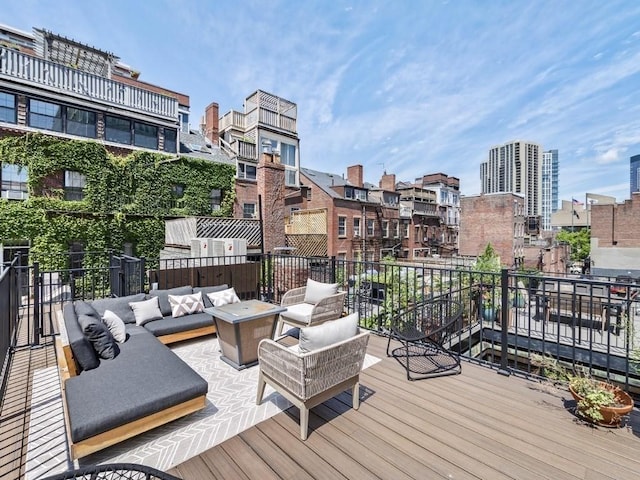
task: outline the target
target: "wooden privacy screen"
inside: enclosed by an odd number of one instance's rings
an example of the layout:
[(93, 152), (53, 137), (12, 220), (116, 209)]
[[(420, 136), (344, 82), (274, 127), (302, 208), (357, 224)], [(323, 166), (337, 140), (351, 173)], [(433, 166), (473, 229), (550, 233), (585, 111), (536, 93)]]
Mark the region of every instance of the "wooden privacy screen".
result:
[(250, 262), (230, 265), (218, 265), (149, 270), (149, 284), (158, 283), (157, 289), (166, 289), (188, 285), (195, 287), (213, 286), (223, 284), (233, 287), (241, 300), (258, 298), (260, 271), (261, 266), (259, 262)]

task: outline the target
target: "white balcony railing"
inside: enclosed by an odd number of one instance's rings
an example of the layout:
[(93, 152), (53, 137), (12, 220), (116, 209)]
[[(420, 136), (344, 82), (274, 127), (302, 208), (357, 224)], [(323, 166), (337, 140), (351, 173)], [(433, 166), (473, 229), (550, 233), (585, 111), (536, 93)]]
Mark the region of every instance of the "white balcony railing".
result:
[(246, 123), (245, 118), (245, 114), (234, 110), (229, 110), (219, 121), (219, 130), (224, 131), (229, 128), (233, 128), (241, 131), (245, 130)]
[(5, 78), (25, 84), (35, 86), (58, 93), (63, 92), (72, 96), (88, 98), (104, 104), (172, 119), (178, 119), (178, 100), (172, 97), (122, 83), (103, 77), (35, 57), (7, 48), (0, 48), (0, 78)]

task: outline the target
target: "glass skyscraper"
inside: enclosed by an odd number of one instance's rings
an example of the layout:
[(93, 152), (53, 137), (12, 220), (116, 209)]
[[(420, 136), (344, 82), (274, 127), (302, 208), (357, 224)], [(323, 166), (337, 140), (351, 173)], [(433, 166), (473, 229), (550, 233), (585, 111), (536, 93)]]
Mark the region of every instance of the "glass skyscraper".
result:
[(632, 193), (640, 191), (640, 155), (637, 155), (630, 157), (630, 197)]
[(542, 200), (541, 211), (541, 223), (542, 230), (551, 230), (551, 214), (557, 211), (559, 198), (558, 186), (559, 166), (559, 161), (558, 150), (543, 151), (542, 162), (542, 170), (541, 193)]

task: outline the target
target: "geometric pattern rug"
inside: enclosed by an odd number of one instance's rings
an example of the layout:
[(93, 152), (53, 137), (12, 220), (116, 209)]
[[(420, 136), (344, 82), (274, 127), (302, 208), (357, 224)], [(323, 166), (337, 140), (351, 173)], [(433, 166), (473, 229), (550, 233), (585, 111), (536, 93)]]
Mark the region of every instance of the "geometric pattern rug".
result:
[[(221, 360), (217, 338), (211, 336), (204, 339), (196, 339), (181, 343), (170, 348), (209, 383), (206, 405), (204, 409), (81, 459), (74, 464), (69, 461), (58, 375), (55, 367), (39, 370), (34, 374), (31, 416), (25, 478), (33, 480), (81, 466), (108, 463), (138, 463), (163, 470), (167, 470), (191, 458), (290, 407), (290, 403), (267, 385), (261, 406), (255, 404), (258, 373), (258, 367), (253, 367), (238, 371)], [(381, 360), (367, 354), (363, 370)]]

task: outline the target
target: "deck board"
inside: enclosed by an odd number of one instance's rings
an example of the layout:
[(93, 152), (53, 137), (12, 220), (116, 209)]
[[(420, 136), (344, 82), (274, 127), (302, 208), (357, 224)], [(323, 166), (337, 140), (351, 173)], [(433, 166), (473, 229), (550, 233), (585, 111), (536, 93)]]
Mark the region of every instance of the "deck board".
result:
[[(358, 411), (351, 409), (351, 395), (347, 391), (311, 410), (309, 438), (304, 442), (299, 439), (298, 410), (292, 408), (240, 434), (242, 455), (234, 458), (235, 464), (249, 478), (257, 478), (253, 463), (268, 464), (278, 478), (420, 478), (563, 479), (635, 479), (640, 471), (640, 414), (634, 409), (629, 427), (619, 429), (592, 428), (576, 418), (568, 408), (573, 402), (568, 392), (553, 386), (514, 376), (499, 375), (496, 370), (464, 362), (462, 374), (412, 382), (407, 381), (404, 370), (394, 359), (386, 357), (386, 339), (373, 335), (367, 352), (383, 360), (361, 374), (361, 405)], [(221, 450), (227, 453), (239, 448), (238, 439), (232, 439), (234, 443), (224, 443), (202, 454), (213, 460)], [(179, 466), (176, 471), (182, 473), (184, 466), (201, 460), (192, 459)], [(209, 478), (221, 478), (212, 474)]]
[[(592, 428), (576, 418), (569, 408), (573, 401), (566, 390), (515, 376), (500, 376), (496, 370), (463, 361), (463, 374), (411, 382), (407, 381), (401, 364), (386, 356), (386, 339), (372, 334), (367, 352), (382, 359), (362, 373), (360, 390), (361, 404), (359, 411), (352, 410), (350, 391), (345, 392), (311, 410), (309, 437), (304, 443), (299, 437), (298, 410), (291, 408), (243, 432), (237, 436), (171, 469), (170, 473), (185, 479), (317, 479), (324, 480), (360, 478), (401, 479), (568, 479), (636, 479), (640, 470), (640, 413), (634, 409), (628, 427), (620, 429)], [(30, 404), (31, 378), (36, 369), (56, 365), (51, 344), (41, 348), (20, 350), (15, 353), (9, 383), (0, 418), (0, 478), (20, 478), (24, 467)]]

